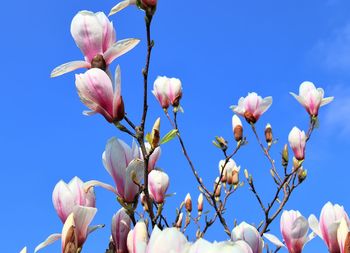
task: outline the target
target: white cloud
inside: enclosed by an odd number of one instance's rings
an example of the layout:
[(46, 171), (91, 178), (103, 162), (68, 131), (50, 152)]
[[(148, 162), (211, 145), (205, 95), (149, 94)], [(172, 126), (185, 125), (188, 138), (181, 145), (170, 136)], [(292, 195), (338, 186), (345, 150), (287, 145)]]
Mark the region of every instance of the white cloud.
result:
[(312, 53), (323, 66), (331, 70), (342, 71), (350, 71), (350, 22), (341, 28), (336, 30), (327, 38), (320, 40), (312, 51)]
[(320, 114), (324, 114), (321, 124), (325, 125), (325, 129), (327, 129), (327, 132), (332, 133), (332, 135), (336, 134), (337, 137), (346, 139), (350, 141), (350, 88), (346, 87), (342, 85), (337, 85), (325, 95), (331, 95), (335, 97), (334, 101), (330, 104), (320, 109)]

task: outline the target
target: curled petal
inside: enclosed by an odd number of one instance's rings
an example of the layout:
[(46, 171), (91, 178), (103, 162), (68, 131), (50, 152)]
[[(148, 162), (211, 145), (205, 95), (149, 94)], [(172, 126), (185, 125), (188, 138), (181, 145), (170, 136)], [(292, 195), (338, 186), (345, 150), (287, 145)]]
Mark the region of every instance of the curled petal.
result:
[(48, 237), (45, 241), (41, 243), (35, 248), (34, 253), (35, 253), (51, 244), (55, 242), (61, 238), (61, 234), (55, 233), (57, 234), (53, 234)]
[(84, 183), (84, 189), (86, 192), (90, 190), (90, 188), (97, 186), (99, 186), (116, 194), (116, 191), (114, 187), (110, 185), (97, 180), (91, 180)]
[(285, 246), (275, 235), (267, 233), (265, 233), (262, 235), (272, 243), (278, 247), (285, 247)]

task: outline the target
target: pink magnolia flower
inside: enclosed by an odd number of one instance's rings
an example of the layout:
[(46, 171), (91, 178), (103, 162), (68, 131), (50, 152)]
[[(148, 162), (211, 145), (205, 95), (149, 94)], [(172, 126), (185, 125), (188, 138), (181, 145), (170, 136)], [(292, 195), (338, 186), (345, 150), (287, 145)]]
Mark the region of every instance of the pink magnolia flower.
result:
[(345, 219), (348, 224), (350, 224), (349, 218), (343, 207), (337, 204), (333, 205), (331, 202), (327, 202), (323, 207), (321, 211), (319, 223), (317, 219), (314, 215), (310, 215), (308, 220), (311, 228), (316, 235), (323, 239), (327, 246), (330, 253), (339, 253), (340, 251), (337, 235), (337, 231), (340, 223), (342, 219)]
[(92, 68), (96, 67), (105, 71), (113, 60), (131, 50), (139, 43), (139, 39), (127, 39), (116, 42), (116, 34), (112, 24), (105, 15), (104, 13), (100, 12), (95, 13), (88, 11), (80, 11), (74, 17), (71, 24), (71, 33), (77, 45), (81, 50), (86, 61), (72, 61), (59, 66), (52, 71), (51, 77), (55, 77), (72, 71), (81, 68)]
[(291, 149), (292, 148), (295, 158), (299, 160), (303, 160), (305, 156), (305, 152), (306, 138), (305, 132), (296, 127), (293, 127), (289, 134), (288, 139)]
[(309, 227), (308, 221), (301, 215), (299, 211), (292, 210), (288, 211), (283, 211), (280, 222), (280, 226), (283, 239), (284, 239), (285, 245), (275, 236), (271, 234), (265, 233), (263, 236), (279, 247), (287, 247), (289, 253), (301, 253), (303, 248), (305, 244), (314, 238), (313, 233), (307, 235)]
[(253, 91), (252, 93), (248, 93), (248, 96), (244, 97), (241, 97), (238, 102), (238, 105), (234, 105), (230, 107), (234, 112), (243, 116), (244, 116), (248, 123), (256, 123), (262, 114), (268, 110), (272, 103), (272, 98), (271, 96), (263, 98)]
[(95, 180), (90, 181), (85, 183), (85, 189), (98, 185), (117, 194), (122, 200), (128, 203), (133, 203), (139, 191), (139, 186), (135, 183), (140, 183), (143, 177), (144, 169), (144, 163), (139, 157), (139, 149), (134, 141), (131, 149), (126, 143), (119, 139), (115, 138), (111, 138), (108, 142), (106, 146), (105, 150), (102, 156), (104, 166), (115, 182), (116, 188), (108, 184), (103, 183), (99, 181)]
[(245, 222), (242, 222), (232, 230), (231, 236), (231, 240), (234, 242), (241, 240), (245, 241), (250, 247), (252, 251), (252, 253), (262, 253), (263, 245), (264, 247), (263, 241), (259, 233), (256, 228)]
[(154, 83), (153, 91), (152, 92), (159, 102), (162, 107), (162, 108), (166, 109), (171, 105), (178, 108), (180, 100), (182, 96), (182, 87), (181, 82), (179, 79), (158, 76)]
[(91, 111), (86, 111), (82, 112), (86, 115), (89, 115), (99, 113), (104, 116), (107, 121), (111, 123), (119, 121), (123, 119), (125, 114), (124, 109), (124, 105), (123, 100), (121, 94), (121, 78), (120, 67), (118, 66), (115, 73), (115, 86), (113, 91), (112, 82), (107, 74), (103, 71), (97, 68), (90, 69), (86, 73), (82, 74), (76, 75), (76, 86), (79, 96), (81, 100)]
[(299, 95), (294, 94), (296, 93), (290, 92), (290, 93), (300, 104), (304, 106), (308, 113), (312, 116), (317, 116), (320, 107), (325, 105), (333, 101), (334, 97), (330, 97), (324, 98), (324, 90), (321, 88), (316, 88), (314, 84), (311, 82), (305, 81), (300, 85), (299, 90)]
[(44, 242), (38, 245), (35, 249), (35, 253), (53, 243), (61, 238), (62, 244), (62, 253), (69, 252), (76, 252), (74, 251), (67, 251), (67, 248), (74, 250), (79, 249), (81, 249), (87, 238), (90, 233), (103, 226), (99, 225), (98, 226), (90, 227), (89, 226), (95, 215), (98, 209), (91, 207), (77, 206), (73, 207), (73, 212), (68, 216), (64, 224), (61, 234), (53, 234), (48, 237)]
[(140, 219), (136, 224), (133, 230), (130, 231), (127, 238), (127, 246), (129, 253), (145, 253), (147, 245), (148, 239), (148, 234), (146, 225), (144, 221)]
[(118, 253), (128, 253), (127, 246), (127, 240), (128, 234), (130, 230), (131, 220), (129, 216), (126, 212), (124, 208), (122, 208), (113, 216), (112, 221), (112, 235), (113, 243), (115, 247), (115, 252)]
[(95, 207), (95, 195), (93, 189), (91, 189), (86, 193), (84, 189), (84, 183), (79, 177), (75, 177), (67, 184), (62, 180), (57, 183), (55, 187), (52, 195), (52, 199), (54, 207), (59, 217), (64, 224), (67, 218), (72, 212), (75, 206), (79, 205), (89, 207)]
[(151, 198), (158, 204), (159, 204), (163, 203), (165, 199), (165, 195), (169, 185), (169, 176), (164, 172), (157, 170), (152, 170), (148, 175), (148, 187), (150, 195)]

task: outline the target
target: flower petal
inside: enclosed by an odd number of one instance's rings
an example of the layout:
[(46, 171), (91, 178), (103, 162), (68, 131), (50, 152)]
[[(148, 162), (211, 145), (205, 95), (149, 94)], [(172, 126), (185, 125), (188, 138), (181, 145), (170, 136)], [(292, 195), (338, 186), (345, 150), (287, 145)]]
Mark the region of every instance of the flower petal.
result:
[(318, 219), (314, 216), (316, 215), (311, 214), (308, 219), (309, 226), (312, 231), (318, 236), (322, 239), (323, 238), (322, 235), (319, 224)]
[(139, 39), (130, 38), (128, 39), (120, 40), (113, 44), (103, 55), (107, 65), (109, 65), (113, 60), (122, 55), (126, 53), (135, 47), (140, 41)]
[(270, 241), (270, 242), (279, 247), (285, 247), (285, 246), (275, 235), (267, 233), (264, 233), (263, 236)]
[(24, 247), (21, 251), (20, 253), (27, 253), (27, 247)]
[(47, 246), (53, 243), (61, 238), (61, 234), (55, 233), (57, 234), (53, 234), (48, 237), (45, 241), (41, 243), (35, 248), (34, 253), (35, 253)]
[(86, 192), (90, 190), (91, 187), (99, 186), (116, 194), (117, 194), (117, 193), (114, 187), (108, 184), (101, 182), (97, 180), (90, 180), (92, 181), (88, 181), (84, 183), (84, 189)]
[(64, 74), (75, 70), (81, 68), (89, 68), (91, 67), (90, 63), (89, 63), (85, 61), (70, 61), (72, 62), (65, 63), (57, 67), (52, 71), (50, 76), (51, 78), (59, 76)]
[(136, 4), (136, 0), (125, 0), (121, 2), (114, 6), (110, 11), (109, 16), (113, 15), (118, 12), (129, 6), (129, 5)]
[(334, 97), (325, 97), (327, 98), (323, 98), (321, 102), (320, 106), (322, 106), (326, 105), (334, 100)]
[(88, 234), (88, 228), (97, 211), (97, 209), (92, 207), (76, 206), (75, 205), (73, 212), (74, 216), (74, 220), (76, 228), (78, 240), (78, 246), (82, 246), (86, 239)]

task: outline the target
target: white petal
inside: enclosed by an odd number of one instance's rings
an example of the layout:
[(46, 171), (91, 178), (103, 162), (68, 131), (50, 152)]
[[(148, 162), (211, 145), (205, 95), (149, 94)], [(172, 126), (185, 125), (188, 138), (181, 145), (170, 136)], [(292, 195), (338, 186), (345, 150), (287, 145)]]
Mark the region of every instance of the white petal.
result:
[(291, 94), (301, 105), (305, 106), (305, 102), (303, 98), (304, 97), (299, 96), (292, 92), (290, 92), (290, 96)]
[(322, 234), (320, 229), (318, 219), (314, 216), (316, 215), (311, 214), (308, 219), (309, 226), (312, 231), (318, 236), (322, 239)]
[(274, 235), (268, 233), (264, 233), (263, 236), (275, 245), (279, 247), (285, 247), (285, 245)]
[(113, 44), (103, 55), (105, 60), (108, 66), (114, 59), (126, 53), (135, 47), (140, 41), (139, 39), (130, 38), (128, 39), (120, 40)]
[(53, 234), (48, 237), (45, 241), (41, 243), (35, 248), (34, 253), (35, 253), (47, 246), (53, 243), (61, 238), (61, 234), (55, 233), (57, 234)]
[(132, 4), (135, 4), (136, 1), (134, 0), (125, 0), (121, 2), (114, 6), (111, 10), (109, 14), (109, 16), (113, 15), (118, 12), (122, 10)]
[(333, 101), (334, 99), (334, 97), (326, 97), (328, 98), (323, 98), (321, 102), (321, 105), (319, 106), (323, 106)]
[(84, 61), (73, 61), (61, 65), (57, 67), (52, 71), (50, 76), (53, 78), (75, 70), (81, 68), (90, 68), (91, 66), (88, 62)]

